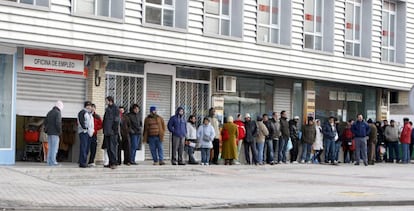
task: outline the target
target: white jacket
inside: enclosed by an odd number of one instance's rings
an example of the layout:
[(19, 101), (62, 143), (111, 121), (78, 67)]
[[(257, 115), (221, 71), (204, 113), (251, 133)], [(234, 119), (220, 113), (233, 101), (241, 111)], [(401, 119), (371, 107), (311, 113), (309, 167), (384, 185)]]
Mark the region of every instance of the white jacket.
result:
[(186, 129), (187, 127), (186, 139), (192, 140), (196, 140), (197, 138), (197, 130), (195, 124), (193, 124), (189, 122), (187, 122), (187, 124)]
[(316, 150), (322, 150), (323, 148), (323, 138), (322, 127), (317, 125), (315, 125), (316, 131), (316, 137), (315, 141), (312, 146), (313, 149)]

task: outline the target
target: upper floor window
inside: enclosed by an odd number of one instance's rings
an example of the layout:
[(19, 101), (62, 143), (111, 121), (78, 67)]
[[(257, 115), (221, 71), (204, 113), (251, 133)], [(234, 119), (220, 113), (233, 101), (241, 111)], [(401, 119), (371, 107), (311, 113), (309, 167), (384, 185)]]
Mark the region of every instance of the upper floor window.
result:
[(205, 14), (204, 17), (204, 32), (207, 34), (215, 34), (227, 36), (242, 37), (243, 15), (243, 0), (205, 0), (204, 9)]
[(406, 25), (405, 21), (406, 17), (406, 5), (405, 1), (383, 1), (382, 14), (382, 46), (381, 57), (382, 61), (389, 62), (405, 63), (405, 41)]
[(361, 11), (361, 0), (348, 0), (346, 4), (346, 13), (345, 36), (345, 53), (348, 55), (360, 57), (361, 53)]
[(6, 0), (8, 1), (20, 3), (25, 4), (39, 6), (49, 7), (49, 0)]
[(144, 21), (145, 23), (157, 25), (169, 27), (180, 28), (184, 29), (187, 28), (187, 14), (188, 0), (144, 0), (144, 8), (145, 17)]
[(334, 13), (333, 15), (334, 7), (334, 1), (330, 0), (305, 0), (304, 21), (304, 47), (307, 49), (326, 51), (333, 51), (333, 21)]
[(258, 0), (257, 36), (258, 42), (270, 43), (279, 44), (290, 45), (291, 11), (291, 1), (279, 0)]
[(81, 15), (85, 15), (98, 16), (114, 18), (123, 19), (124, 15), (124, 0), (75, 0), (74, 3), (75, 13)]

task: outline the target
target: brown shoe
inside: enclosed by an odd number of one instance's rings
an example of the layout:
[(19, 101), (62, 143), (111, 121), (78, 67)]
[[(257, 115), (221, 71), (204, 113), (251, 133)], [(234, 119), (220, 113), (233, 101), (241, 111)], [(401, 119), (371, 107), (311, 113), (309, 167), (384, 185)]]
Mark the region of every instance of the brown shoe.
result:
[(154, 162), (153, 165), (155, 166), (160, 164), (158, 162)]
[(160, 161), (159, 164), (160, 165), (165, 165), (165, 162), (164, 161)]

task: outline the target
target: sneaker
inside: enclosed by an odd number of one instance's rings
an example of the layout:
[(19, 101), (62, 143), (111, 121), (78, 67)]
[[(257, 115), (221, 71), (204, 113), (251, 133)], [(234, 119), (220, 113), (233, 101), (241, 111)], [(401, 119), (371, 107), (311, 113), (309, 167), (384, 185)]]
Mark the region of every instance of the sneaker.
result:
[(338, 165), (338, 161), (334, 161), (333, 164), (334, 165)]
[(305, 160), (301, 160), (300, 163), (303, 164), (305, 163)]
[(313, 162), (309, 161), (308, 160), (307, 164), (311, 164)]
[(279, 160), (278, 164), (282, 164), (281, 160), (280, 162)]
[(94, 163), (89, 163), (88, 166), (91, 167), (96, 167), (96, 164)]
[(294, 164), (298, 164), (298, 162), (296, 161), (291, 162)]
[(157, 162), (153, 162), (154, 167), (155, 166), (160, 164)]
[(164, 165), (167, 164), (163, 161), (159, 161), (159, 165)]

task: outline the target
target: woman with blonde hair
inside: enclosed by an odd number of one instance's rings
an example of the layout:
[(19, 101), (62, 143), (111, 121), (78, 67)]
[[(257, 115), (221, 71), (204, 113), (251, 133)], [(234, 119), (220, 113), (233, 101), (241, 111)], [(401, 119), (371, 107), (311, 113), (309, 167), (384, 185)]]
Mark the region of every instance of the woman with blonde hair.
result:
[(221, 157), (225, 160), (225, 165), (233, 165), (232, 161), (238, 159), (237, 143), (236, 143), (238, 135), (238, 130), (237, 125), (232, 121), (234, 120), (232, 116), (227, 117), (227, 122), (223, 125), (222, 134), (222, 153)]

